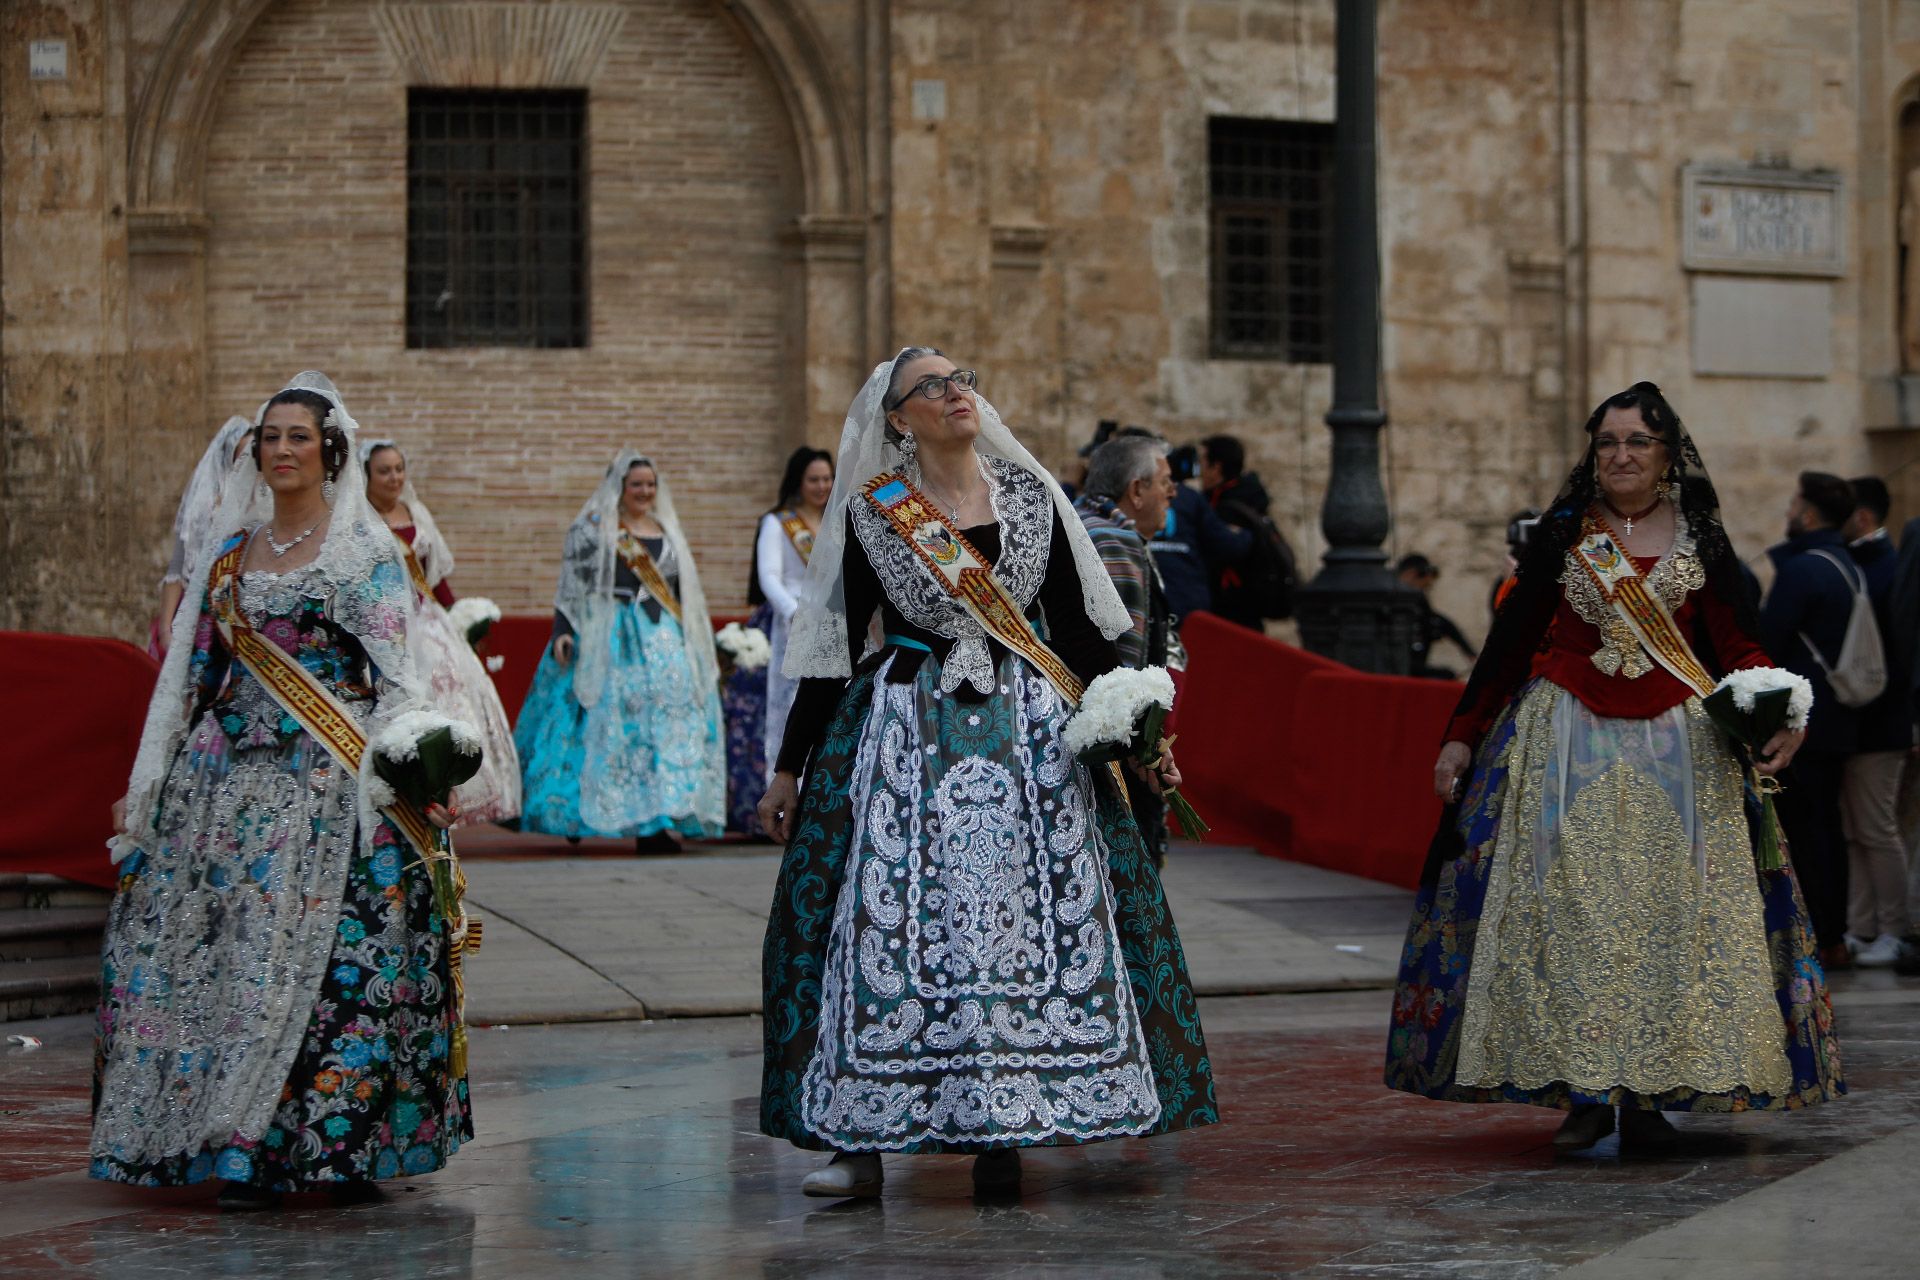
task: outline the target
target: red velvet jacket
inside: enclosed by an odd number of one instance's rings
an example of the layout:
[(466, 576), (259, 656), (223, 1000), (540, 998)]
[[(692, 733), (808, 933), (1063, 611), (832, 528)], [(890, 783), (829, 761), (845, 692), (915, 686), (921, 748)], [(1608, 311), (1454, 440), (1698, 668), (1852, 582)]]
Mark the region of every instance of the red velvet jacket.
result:
[[(1598, 715), (1613, 718), (1651, 718), (1683, 702), (1693, 691), (1649, 657), (1638, 643), (1614, 630), (1612, 640), (1600, 624), (1612, 620), (1611, 609), (1582, 570), (1563, 574), (1561, 592), (1541, 599), (1554, 606), (1547, 617), (1513, 620), (1537, 628), (1543, 639), (1530, 656), (1509, 658), (1503, 669), (1490, 672), (1471, 698), (1464, 698), (1447, 727), (1445, 739), (1476, 746), (1503, 708), (1530, 678), (1541, 675), (1572, 694)], [(1704, 571), (1686, 538), (1663, 560), (1633, 556), (1635, 566), (1665, 603), (1695, 653), (1716, 677), (1732, 670), (1774, 665), (1757, 640), (1740, 629), (1731, 607), (1706, 585)], [(1523, 607), (1518, 597), (1503, 607)]]

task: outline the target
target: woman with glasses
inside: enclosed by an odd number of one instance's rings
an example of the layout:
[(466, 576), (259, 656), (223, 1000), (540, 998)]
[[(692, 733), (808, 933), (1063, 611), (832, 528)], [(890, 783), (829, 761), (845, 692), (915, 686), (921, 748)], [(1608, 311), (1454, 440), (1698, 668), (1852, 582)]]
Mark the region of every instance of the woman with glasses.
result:
[[(1755, 612), (1719, 514), (1717, 495), (1691, 438), (1657, 387), (1644, 381), (1603, 401), (1585, 425), (1590, 445), (1524, 547), (1516, 577), (1445, 736), (1434, 787), (1447, 804), (1427, 861), (1404, 954), (1386, 1060), (1389, 1086), (1450, 1101), (1531, 1103), (1568, 1112), (1552, 1142), (1563, 1151), (1590, 1147), (1620, 1127), (1623, 1149), (1658, 1153), (1678, 1140), (1663, 1112), (1798, 1109), (1844, 1091), (1830, 1008), (1793, 872), (1756, 868), (1760, 805), (1739, 753), (1702, 710), (1701, 693), (1731, 670), (1772, 666), (1758, 642)], [(1768, 779), (1789, 762), (1805, 733), (1783, 729), (1753, 760), (1753, 774)]]
[[(787, 842), (766, 938), (762, 1130), (805, 1148), (839, 1153), (802, 1183), (809, 1196), (877, 1196), (882, 1184), (881, 1152), (973, 1153), (976, 1190), (1003, 1194), (1019, 1186), (1019, 1148), (1151, 1134), (1215, 1121), (1212, 1081), (1191, 984), (1161, 886), (1114, 776), (1077, 761), (1061, 732), (1083, 683), (1118, 665), (1113, 640), (1131, 621), (1066, 497), (976, 391), (974, 376), (931, 348), (911, 347), (876, 368), (845, 419), (840, 464), (787, 647), (785, 672), (801, 681), (759, 817), (773, 838)], [(1170, 757), (1150, 784), (1178, 783)], [(869, 654), (869, 626), (877, 621), (881, 643)]]
[(700, 581), (665, 481), (649, 457), (623, 449), (568, 530), (557, 592), (553, 631), (514, 730), (524, 774), (522, 828), (566, 837), (572, 843), (585, 836), (634, 837), (639, 853), (677, 851), (680, 837), (717, 836), (724, 820), (725, 768), (713, 634)]

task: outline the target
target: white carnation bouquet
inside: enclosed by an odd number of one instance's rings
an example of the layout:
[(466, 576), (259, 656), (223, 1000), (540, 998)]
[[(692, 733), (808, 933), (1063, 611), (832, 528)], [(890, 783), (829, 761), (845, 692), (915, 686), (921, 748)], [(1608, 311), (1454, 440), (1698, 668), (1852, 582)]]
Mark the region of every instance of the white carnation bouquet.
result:
[(454, 627), (464, 635), (470, 645), (477, 645), (486, 635), (492, 624), (500, 620), (502, 616), (501, 610), (491, 599), (475, 596), (458, 599), (447, 612)]
[[(1091, 765), (1126, 759), (1148, 770), (1158, 767), (1174, 741), (1160, 734), (1176, 693), (1169, 673), (1163, 666), (1138, 669), (1116, 668), (1097, 677), (1087, 688), (1076, 711), (1064, 728), (1063, 737), (1068, 750)], [(1176, 787), (1162, 793), (1182, 837), (1196, 840), (1210, 829)]]
[(760, 628), (744, 627), (739, 622), (728, 622), (715, 636), (716, 647), (723, 659), (723, 676), (736, 671), (753, 671), (765, 667), (770, 663), (772, 655), (770, 640)]
[[(1813, 690), (1807, 679), (1782, 668), (1766, 667), (1731, 671), (1701, 703), (1711, 719), (1754, 756), (1782, 729), (1805, 730), (1813, 703)], [(1762, 870), (1779, 870), (1784, 865), (1773, 798), (1780, 788), (1775, 778), (1752, 775), (1753, 784), (1762, 801), (1762, 827), (1755, 865)]]

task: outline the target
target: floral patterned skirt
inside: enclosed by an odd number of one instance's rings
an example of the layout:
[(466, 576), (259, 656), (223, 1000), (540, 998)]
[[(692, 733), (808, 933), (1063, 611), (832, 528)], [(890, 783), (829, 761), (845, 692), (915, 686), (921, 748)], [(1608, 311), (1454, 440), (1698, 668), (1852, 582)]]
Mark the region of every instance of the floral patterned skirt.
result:
[(1402, 961), (1386, 1058), (1388, 1086), (1452, 1101), (1521, 1102), (1561, 1108), (1598, 1103), (1676, 1110), (1727, 1111), (1802, 1107), (1844, 1093), (1831, 1009), (1792, 870), (1760, 872), (1752, 865), (1759, 806), (1730, 751), (1695, 699), (1651, 720), (1613, 720), (1595, 715), (1558, 686), (1541, 679), (1528, 686), (1496, 723), (1479, 750), (1464, 801), (1444, 816), (1416, 902)]
[[(770, 669), (780, 661), (777, 652), (770, 667), (735, 671), (723, 680), (721, 704), (726, 727), (727, 793), (727, 829), (753, 835), (762, 834), (755, 811), (769, 780), (765, 742)], [(762, 604), (753, 611), (747, 626), (767, 631), (775, 614), (770, 605)]]
[(932, 1152), (1078, 1143), (1200, 1126), (1218, 1120), (1207, 1050), (1184, 958), (1159, 879), (1112, 779), (1073, 760), (1058, 740), (1065, 710), (1047, 682), (1009, 655), (998, 673), (1003, 692), (976, 704), (938, 691), (938, 663), (926, 661), (910, 684), (887, 683), (888, 659), (852, 680), (806, 781), (796, 831), (783, 859), (764, 945), (765, 1027), (762, 1130), (810, 1149)]
[(211, 713), (184, 744), (161, 794), (158, 840), (125, 860), (105, 939), (96, 1048), (91, 1176), (144, 1185), (184, 1185), (216, 1177), (282, 1191), (423, 1173), (439, 1169), (472, 1133), (466, 1079), (453, 1076), (449, 1049), (454, 1013), (448, 951), (427, 879), (389, 823), (380, 819), (369, 848), (359, 839), (354, 783), (304, 732), (293, 729), (277, 744), (236, 749)]
[(583, 707), (575, 696), (573, 669), (554, 660), (550, 644), (542, 657), (514, 731), (524, 775), (521, 827), (526, 830), (565, 836), (640, 837), (669, 831), (700, 838), (719, 834), (725, 821), (726, 763), (718, 691), (712, 686), (696, 690), (679, 623), (668, 613), (655, 620), (637, 603), (619, 607), (609, 630), (610, 651), (602, 694), (592, 708)]

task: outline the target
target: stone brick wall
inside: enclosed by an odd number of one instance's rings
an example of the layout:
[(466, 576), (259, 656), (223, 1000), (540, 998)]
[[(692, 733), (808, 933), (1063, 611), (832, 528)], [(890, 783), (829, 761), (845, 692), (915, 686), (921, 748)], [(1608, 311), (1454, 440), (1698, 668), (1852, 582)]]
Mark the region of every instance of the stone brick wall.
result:
[[(1048, 463), (1061, 464), (1104, 416), (1155, 426), (1180, 442), (1222, 429), (1243, 435), (1304, 561), (1316, 564), (1327, 457), (1328, 368), (1210, 359), (1207, 348), (1207, 118), (1332, 119), (1334, 0), (534, 0), (515, 5), (377, 4), (370, 0), (54, 0), (0, 7), (0, 163), (5, 447), (0, 624), (134, 634), (143, 628), (176, 490), (212, 427), (311, 363), (334, 373), (363, 423), (401, 439), (461, 562), (457, 586), (523, 610), (545, 606), (560, 533), (614, 448), (629, 441), (660, 453), (718, 607), (741, 601), (750, 530), (791, 442), (829, 442), (862, 371), (904, 341), (931, 341), (981, 369), (985, 390)], [(1738, 547), (1753, 556), (1774, 536), (1794, 470), (1891, 471), (1897, 496), (1920, 498), (1919, 453), (1895, 403), (1893, 117), (1920, 89), (1920, 18), (1896, 0), (1383, 0), (1379, 57), (1386, 453), (1394, 552), (1423, 551), (1446, 567), (1436, 603), (1477, 634), (1510, 513), (1548, 498), (1580, 445), (1577, 427), (1595, 399), (1643, 376), (1667, 387), (1721, 481)], [(589, 88), (592, 346), (580, 351), (406, 351), (402, 337), (405, 89), (425, 74), (513, 86), (563, 73)], [(1830, 282), (1832, 373), (1823, 379), (1694, 376), (1691, 277), (1680, 265), (1679, 181), (1686, 163), (1767, 163), (1838, 171), (1852, 211), (1847, 274)], [(74, 75), (61, 86), (24, 80), (25, 41), (64, 34), (74, 45)], [(423, 52), (438, 23), (467, 31)]]
[(754, 520), (772, 499), (784, 446), (797, 437), (799, 385), (787, 352), (793, 265), (780, 237), (796, 215), (791, 133), (766, 73), (712, 5), (693, 0), (633, 2), (588, 87), (591, 338), (584, 350), (407, 350), (404, 339), (406, 82), (362, 0), (295, 0), (276, 6), (255, 30), (229, 77), (208, 149), (208, 386), (215, 417), (251, 411), (293, 371), (311, 365), (331, 372), (363, 428), (399, 439), (409, 455), (417, 486), (456, 552), (456, 590), (490, 596), (510, 612), (550, 608), (561, 536), (617, 449), (629, 444), (655, 455), (670, 484), (715, 606), (742, 602)]

